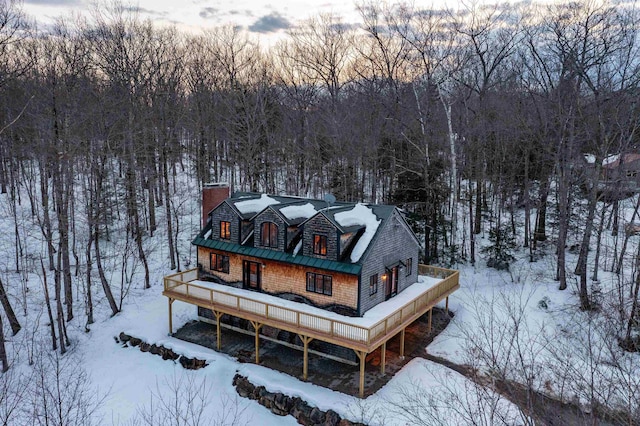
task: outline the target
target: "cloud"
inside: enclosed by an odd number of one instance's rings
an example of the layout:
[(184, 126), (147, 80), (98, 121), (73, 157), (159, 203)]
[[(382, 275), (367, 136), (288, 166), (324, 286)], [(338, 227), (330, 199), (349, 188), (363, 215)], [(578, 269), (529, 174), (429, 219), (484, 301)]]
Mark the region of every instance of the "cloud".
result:
[(251, 25), (247, 28), (252, 32), (263, 33), (275, 32), (281, 29), (287, 29), (291, 27), (291, 24), (289, 20), (277, 12), (272, 12), (271, 14), (265, 15), (259, 18)]
[(24, 3), (37, 5), (54, 6), (68, 6), (75, 5), (79, 3), (79, 0), (25, 0)]
[(145, 14), (161, 16), (165, 16), (167, 12), (161, 12), (141, 7), (137, 6), (124, 6), (123, 9), (128, 12)]
[(199, 16), (204, 19), (212, 19), (218, 14), (219, 10), (215, 8), (211, 7), (205, 7), (199, 12)]

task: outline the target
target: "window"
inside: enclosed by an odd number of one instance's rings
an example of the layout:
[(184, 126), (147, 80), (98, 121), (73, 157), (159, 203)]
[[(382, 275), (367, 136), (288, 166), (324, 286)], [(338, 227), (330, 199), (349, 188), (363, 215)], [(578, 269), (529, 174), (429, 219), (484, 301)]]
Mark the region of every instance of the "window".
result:
[(214, 253), (211, 253), (210, 262), (210, 269), (213, 270), (229, 274), (229, 257), (226, 255)]
[(275, 223), (271, 222), (264, 222), (261, 226), (261, 245), (265, 247), (278, 247), (278, 227)]
[(324, 256), (328, 255), (327, 254), (327, 237), (323, 235), (319, 235), (315, 234), (313, 236), (313, 254)]
[(412, 258), (408, 258), (406, 261), (406, 266), (405, 264), (406, 272), (406, 276), (410, 276), (412, 273)]
[(378, 274), (375, 274), (370, 277), (370, 289), (369, 287), (370, 293), (370, 297), (378, 292)]
[(308, 272), (307, 275), (307, 282), (306, 291), (313, 292), (330, 296), (332, 295), (332, 277), (327, 275), (319, 274)]
[(226, 221), (220, 221), (220, 237), (221, 239), (230, 240), (231, 237), (230, 232), (230, 222)]

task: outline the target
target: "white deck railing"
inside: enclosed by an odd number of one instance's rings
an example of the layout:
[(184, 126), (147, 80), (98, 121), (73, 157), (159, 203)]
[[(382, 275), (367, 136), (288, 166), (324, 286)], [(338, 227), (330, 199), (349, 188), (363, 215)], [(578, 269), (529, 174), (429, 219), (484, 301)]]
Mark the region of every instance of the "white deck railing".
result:
[(218, 307), (228, 307), (231, 311), (249, 313), (262, 319), (269, 325), (277, 326), (285, 324), (300, 330), (309, 330), (336, 339), (369, 345), (408, 322), (413, 321), (417, 314), (422, 314), (457, 288), (459, 277), (458, 271), (451, 270), (425, 265), (419, 265), (419, 274), (443, 279), (442, 280), (406, 304), (371, 326), (367, 327), (286, 307), (279, 306), (258, 300), (259, 294), (242, 296), (205, 287), (191, 282), (198, 279), (197, 268), (164, 277), (164, 294), (168, 297), (181, 299), (187, 302), (214, 309)]

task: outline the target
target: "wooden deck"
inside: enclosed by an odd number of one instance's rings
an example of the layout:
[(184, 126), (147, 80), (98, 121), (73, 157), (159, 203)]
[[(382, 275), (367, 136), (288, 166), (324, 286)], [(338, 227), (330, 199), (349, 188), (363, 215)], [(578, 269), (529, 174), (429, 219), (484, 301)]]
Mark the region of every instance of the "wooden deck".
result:
[[(193, 282), (199, 278), (197, 268), (165, 277), (163, 295), (169, 298), (169, 332), (173, 333), (171, 307), (173, 301), (178, 300), (212, 310), (217, 320), (218, 332), (218, 347), (220, 347), (220, 317), (225, 314), (249, 320), (255, 329), (256, 349), (256, 362), (259, 363), (259, 329), (265, 325), (298, 334), (304, 345), (304, 379), (307, 375), (307, 344), (314, 339), (331, 343), (354, 350), (360, 359), (361, 365), (361, 395), (363, 391), (364, 357), (381, 346), (383, 353), (388, 340), (400, 333), (401, 337), (401, 353), (404, 349), (404, 329), (418, 318), (431, 310), (439, 302), (446, 299), (448, 308), (448, 296), (459, 288), (459, 272), (427, 265), (419, 265), (418, 274), (442, 279), (441, 281), (415, 297), (403, 306), (395, 310), (381, 320), (369, 326), (363, 326), (349, 322), (349, 316), (340, 321), (329, 315), (324, 316), (306, 312), (302, 303), (300, 310), (267, 303), (261, 300), (261, 293), (248, 290), (239, 295), (206, 287)], [(381, 368), (384, 373), (384, 359)]]

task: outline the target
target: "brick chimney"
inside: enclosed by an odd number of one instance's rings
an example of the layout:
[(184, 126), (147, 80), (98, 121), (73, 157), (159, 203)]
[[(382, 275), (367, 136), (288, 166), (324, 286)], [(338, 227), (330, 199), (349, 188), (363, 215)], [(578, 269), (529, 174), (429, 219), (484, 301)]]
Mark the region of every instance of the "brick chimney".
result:
[(208, 220), (208, 214), (226, 199), (230, 196), (230, 188), (228, 183), (224, 182), (217, 182), (215, 183), (208, 183), (204, 184), (202, 192), (202, 226), (204, 227)]

